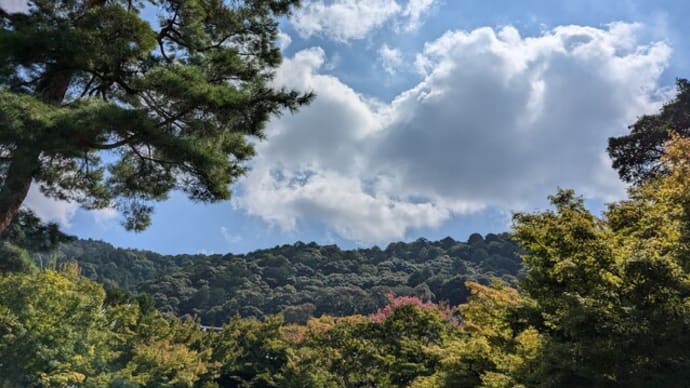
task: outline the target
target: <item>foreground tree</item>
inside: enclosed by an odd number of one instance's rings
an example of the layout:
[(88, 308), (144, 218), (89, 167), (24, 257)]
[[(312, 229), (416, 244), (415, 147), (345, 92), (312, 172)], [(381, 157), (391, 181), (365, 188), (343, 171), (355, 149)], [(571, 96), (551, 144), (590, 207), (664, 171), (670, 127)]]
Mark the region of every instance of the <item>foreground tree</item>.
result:
[(551, 199), (557, 211), (516, 215), (515, 235), (528, 252), (523, 258), (527, 273), (523, 286), (524, 294), (535, 302), (523, 315), (544, 337), (542, 354), (531, 366), (529, 378), (545, 386), (686, 386), (690, 375), (690, 335), (690, 263), (687, 258), (690, 239), (690, 140), (675, 134), (663, 146), (665, 152), (659, 161), (665, 173), (631, 189), (629, 199), (610, 206), (603, 219), (598, 219), (585, 209), (582, 199), (575, 197), (571, 191), (561, 191)]
[(181, 387), (204, 386), (213, 387), (217, 366), (209, 360), (211, 345), (206, 334), (198, 329), (198, 322), (164, 315), (153, 309), (149, 309), (140, 297), (128, 299), (113, 303), (100, 285), (80, 275), (76, 263), (64, 264), (59, 271), (49, 270), (26, 273), (11, 273), (0, 276), (0, 387)]
[(96, 284), (78, 276), (73, 269), (68, 274), (49, 271), (32, 274), (11, 274), (0, 276), (0, 386), (71, 386), (83, 383), (88, 374), (95, 373), (92, 365), (105, 362), (110, 356), (107, 348), (104, 327), (106, 323), (105, 317), (100, 308), (104, 297), (103, 289)]
[(542, 338), (538, 331), (526, 324), (525, 319), (516, 312), (531, 307), (531, 301), (519, 294), (518, 290), (508, 287), (499, 281), (495, 281), (490, 287), (473, 282), (465, 284), (472, 294), (467, 303), (460, 306), (463, 320), (462, 330), (459, 335), (452, 337), (448, 343), (434, 349), (441, 361), (432, 376), (417, 379), (412, 387), (417, 388), (448, 387), (503, 387), (536, 386), (538, 382), (529, 380), (529, 367), (541, 353)]
[[(43, 193), (53, 198), (77, 202), (89, 209), (117, 206), (123, 213), (127, 229), (142, 230), (150, 223), (151, 202), (163, 200), (172, 189), (184, 190), (193, 200), (214, 201), (230, 198), (229, 184), (246, 170), (243, 164), (254, 152), (246, 136), (261, 137), (267, 120), (286, 109), (293, 111), (311, 100), (312, 94), (274, 88), (269, 82), (282, 57), (275, 43), (278, 31), (276, 18), (288, 14), (300, 0), (248, 0), (227, 2), (222, 0), (33, 0), (27, 14), (10, 14), (0, 9), (0, 235), (4, 233), (16, 215), (33, 181), (39, 184)], [(155, 8), (158, 18), (155, 28), (142, 18), (143, 7)]]

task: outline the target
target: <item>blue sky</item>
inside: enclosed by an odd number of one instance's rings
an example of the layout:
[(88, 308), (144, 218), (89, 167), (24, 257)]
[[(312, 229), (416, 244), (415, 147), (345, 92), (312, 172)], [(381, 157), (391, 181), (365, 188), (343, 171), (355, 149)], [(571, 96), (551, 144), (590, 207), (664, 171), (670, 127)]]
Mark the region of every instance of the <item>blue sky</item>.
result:
[(45, 218), (60, 221), (66, 231), (83, 238), (101, 239), (118, 246), (148, 249), (165, 253), (242, 252), (300, 240), (339, 244), (346, 247), (384, 245), (391, 241), (450, 236), (462, 241), (470, 234), (508, 231), (511, 211), (545, 208), (545, 196), (561, 187), (573, 187), (587, 198), (588, 205), (598, 213), (605, 202), (621, 198), (625, 192), (605, 156), (606, 138), (621, 134), (640, 113), (653, 112), (671, 95), (674, 78), (688, 76), (690, 27), (684, 19), (690, 7), (685, 1), (544, 1), (358, 0), (304, 1), (304, 8), (281, 23), (285, 62), (277, 73), (276, 84), (317, 92), (317, 102), (296, 115), (277, 118), (269, 126), (267, 140), (257, 145), (258, 157), (250, 163), (251, 172), (234, 186), (234, 200), (212, 205), (193, 203), (177, 193), (157, 205), (151, 228), (137, 235), (123, 230), (114, 211), (90, 213), (68, 204), (47, 201), (33, 191), (28, 204)]

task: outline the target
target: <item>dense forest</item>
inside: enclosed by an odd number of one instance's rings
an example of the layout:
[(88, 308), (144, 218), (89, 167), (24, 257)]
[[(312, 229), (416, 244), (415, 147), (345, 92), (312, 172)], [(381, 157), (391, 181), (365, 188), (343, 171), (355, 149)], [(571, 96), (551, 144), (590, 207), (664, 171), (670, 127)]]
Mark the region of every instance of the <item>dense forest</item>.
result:
[[(0, 277), (0, 375), (3, 386), (167, 387), (510, 387), (520, 386), (685, 387), (690, 379), (690, 165), (690, 139), (671, 132), (663, 143), (663, 155), (643, 160), (654, 172), (629, 188), (627, 199), (610, 204), (602, 216), (594, 216), (572, 190), (560, 190), (550, 198), (551, 210), (515, 214), (510, 235), (472, 235), (466, 244), (450, 239), (391, 244), (387, 248), (343, 251), (336, 247), (299, 243), (242, 255), (165, 257), (148, 252), (115, 249), (102, 242), (74, 241), (25, 211), (9, 228), (2, 247), (3, 273)], [(371, 295), (375, 287), (385, 286), (409, 295), (390, 293), (377, 305), (356, 313), (350, 295), (328, 301), (341, 316), (311, 308), (299, 316), (288, 300), (273, 301), (265, 311), (230, 317), (219, 330), (208, 330), (193, 313), (213, 310), (183, 311), (199, 300), (221, 305), (210, 293), (216, 287), (234, 304), (242, 300), (258, 310), (262, 296), (312, 295), (316, 303), (329, 286), (338, 291), (367, 284), (362, 295)], [(301, 281), (321, 282), (320, 292), (297, 288)], [(214, 280), (231, 273), (237, 277), (220, 287)], [(27, 250), (45, 251), (28, 261)], [(681, 89), (683, 94), (673, 103), (683, 102), (690, 89)], [(187, 303), (170, 305), (173, 298)]]
[(368, 249), (342, 250), (335, 246), (320, 246), (314, 243), (286, 245), (241, 255), (185, 255), (165, 256), (145, 251), (117, 249), (104, 242), (80, 240), (65, 244), (49, 254), (35, 255), (37, 265), (59, 265), (76, 259), (83, 275), (102, 284), (109, 293), (141, 293), (151, 295), (158, 309), (180, 316), (187, 315), (198, 316), (205, 325), (220, 325), (236, 315), (259, 318), (282, 312), (287, 322), (306, 322), (311, 316), (332, 315), (371, 314), (386, 303), (387, 295), (416, 296), (426, 301), (443, 302), (454, 306), (465, 302), (469, 293), (464, 284), (469, 280), (488, 285), (493, 278), (503, 279), (507, 284), (515, 284), (521, 267), (517, 244), (510, 240), (506, 234), (481, 236), (473, 233), (467, 243), (458, 242), (449, 237), (437, 242), (420, 239), (411, 243), (392, 243), (383, 250), (377, 247)]
[[(627, 199), (610, 204), (602, 216), (594, 216), (572, 190), (560, 190), (550, 198), (552, 209), (514, 215), (511, 235), (472, 236), (467, 244), (453, 241), (397, 243), (381, 249), (346, 251), (302, 243), (236, 256), (202, 257), (200, 263), (182, 255), (167, 261), (152, 253), (114, 249), (106, 244), (80, 241), (63, 244), (62, 252), (82, 246), (100, 247), (111, 255), (82, 260), (83, 268), (77, 261), (38, 259), (39, 266), (27, 260), (26, 250), (47, 251), (70, 238), (25, 212), (10, 226), (1, 247), (4, 266), (0, 281), (0, 375), (3, 386), (65, 387), (70, 386), (99, 387), (417, 387), (592, 387), (686, 387), (690, 374), (690, 139), (672, 133), (664, 143), (662, 157), (646, 160), (657, 172), (630, 187)], [(426, 265), (454, 267), (468, 275), (463, 287), (448, 286), (453, 290), (469, 290), (469, 297), (458, 303), (436, 303), (419, 296), (390, 295), (370, 313), (342, 316), (325, 314), (295, 323), (286, 322), (287, 310), (280, 314), (229, 318), (218, 331), (205, 329), (197, 318), (158, 311), (152, 296), (141, 290), (194, 273), (197, 266), (206, 279), (213, 279), (215, 265), (243, 263), (258, 273), (245, 272), (241, 281), (259, 277), (270, 286), (277, 276), (266, 269), (278, 268), (298, 279), (297, 266), (320, 269), (316, 274), (345, 274), (327, 270), (348, 262), (366, 267), (367, 259), (387, 263), (373, 273), (404, 278), (409, 291), (424, 283), (432, 290), (433, 272), (423, 273)], [(471, 278), (472, 273), (483, 268), (500, 276), (507, 262), (491, 256), (502, 250), (515, 249), (517, 243), (523, 270), (517, 278), (504, 274), (513, 285), (501, 279)], [(141, 261), (137, 266), (151, 271), (98, 272), (113, 262), (123, 266), (116, 258)], [(392, 264), (419, 267), (404, 275), (390, 270)], [(109, 290), (82, 275), (86, 274), (108, 284)], [(117, 285), (131, 289), (132, 294), (117, 291)], [(326, 251), (341, 259), (326, 260)], [(274, 264), (290, 261), (290, 269)]]
[[(342, 250), (335, 246), (299, 243), (244, 254), (163, 256), (150, 252), (114, 248), (105, 242), (76, 240), (22, 207), (33, 183), (49, 198), (75, 202), (88, 209), (116, 208), (126, 228), (139, 231), (150, 225), (154, 202), (165, 200), (172, 191), (184, 192), (194, 201), (211, 202), (230, 198), (232, 183), (242, 175), (255, 151), (250, 137), (263, 138), (266, 123), (281, 112), (297, 110), (315, 97), (311, 92), (274, 88), (272, 81), (282, 56), (278, 46), (279, 20), (301, 4), (298, 0), (141, 0), (33, 0), (28, 11), (9, 13), (0, 7), (0, 387), (334, 387), (358, 388), (369, 387), (689, 387), (690, 377), (690, 82), (678, 79), (678, 94), (656, 114), (641, 116), (626, 135), (609, 140), (608, 153), (621, 178), (629, 183), (627, 199), (611, 203), (601, 215), (593, 215), (573, 189), (557, 189), (547, 210), (514, 213), (510, 234), (471, 235), (468, 242), (420, 240), (370, 249)], [(159, 23), (151, 23), (142, 16), (145, 6), (157, 8)]]
[[(540, 386), (685, 387), (690, 379), (690, 266), (687, 259), (690, 233), (690, 140), (673, 136), (661, 161), (666, 173), (630, 190), (628, 199), (611, 205), (601, 219), (591, 214), (572, 190), (561, 190), (550, 198), (554, 209), (540, 212), (515, 214), (513, 237), (523, 248), (524, 275), (516, 289), (497, 279), (486, 285), (470, 281), (464, 282), (471, 295), (461, 305), (438, 304), (413, 296), (391, 297), (373, 313), (334, 317), (326, 314), (302, 324), (286, 324), (282, 315), (231, 319), (218, 331), (201, 329), (198, 321), (158, 312), (145, 294), (134, 297), (109, 297), (103, 287), (81, 275), (77, 262), (67, 262), (54, 269), (7, 272), (0, 276), (0, 375), (5, 386), (166, 387), (495, 387)], [(390, 250), (433, 246), (440, 243), (393, 244)], [(276, 250), (302, 248), (299, 244)]]

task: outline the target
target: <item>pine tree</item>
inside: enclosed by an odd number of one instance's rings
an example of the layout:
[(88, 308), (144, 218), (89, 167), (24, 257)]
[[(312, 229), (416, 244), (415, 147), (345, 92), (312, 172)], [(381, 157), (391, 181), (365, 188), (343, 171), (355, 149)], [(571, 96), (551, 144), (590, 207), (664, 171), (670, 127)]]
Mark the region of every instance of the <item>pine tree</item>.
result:
[[(246, 170), (244, 164), (255, 152), (247, 137), (262, 138), (267, 120), (285, 110), (293, 111), (310, 101), (314, 95), (272, 86), (273, 70), (282, 62), (277, 42), (279, 17), (289, 14), (300, 0), (32, 0), (28, 13), (9, 13), (0, 9), (0, 235), (8, 228), (24, 200), (33, 181), (39, 184), (43, 193), (55, 199), (74, 201), (89, 209), (116, 206), (123, 214), (125, 228), (142, 231), (149, 223), (153, 202), (163, 200), (171, 190), (183, 190), (193, 201), (216, 201), (230, 198), (229, 185)], [(159, 15), (155, 26), (143, 17), (143, 12)]]

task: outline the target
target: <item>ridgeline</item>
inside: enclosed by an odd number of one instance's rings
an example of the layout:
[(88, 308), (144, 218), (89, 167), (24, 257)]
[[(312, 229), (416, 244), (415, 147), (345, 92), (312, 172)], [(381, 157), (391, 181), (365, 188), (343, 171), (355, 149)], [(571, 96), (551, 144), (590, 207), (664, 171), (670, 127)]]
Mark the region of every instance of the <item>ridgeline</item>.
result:
[(521, 269), (518, 247), (507, 235), (488, 234), (484, 237), (474, 233), (467, 242), (459, 242), (449, 237), (439, 241), (420, 239), (410, 243), (400, 242), (389, 244), (385, 249), (375, 248), (343, 250), (336, 246), (299, 242), (239, 255), (181, 255), (167, 256), (148, 251), (116, 248), (104, 242), (91, 240), (81, 240), (61, 245), (56, 252), (35, 256), (37, 264), (45, 266), (53, 260), (60, 264), (75, 259), (83, 275), (102, 284), (112, 297), (126, 298), (128, 294), (149, 294), (159, 310), (180, 316), (189, 315), (198, 316), (205, 325), (220, 325), (236, 315), (261, 318), (267, 315), (282, 313), (288, 322), (305, 322), (309, 317), (325, 315), (345, 316), (355, 314), (370, 314), (386, 304), (388, 294), (399, 296), (416, 296), (423, 300), (455, 306), (465, 302), (469, 294), (464, 282), (470, 280), (489, 285), (492, 278), (499, 278), (513, 285)]

